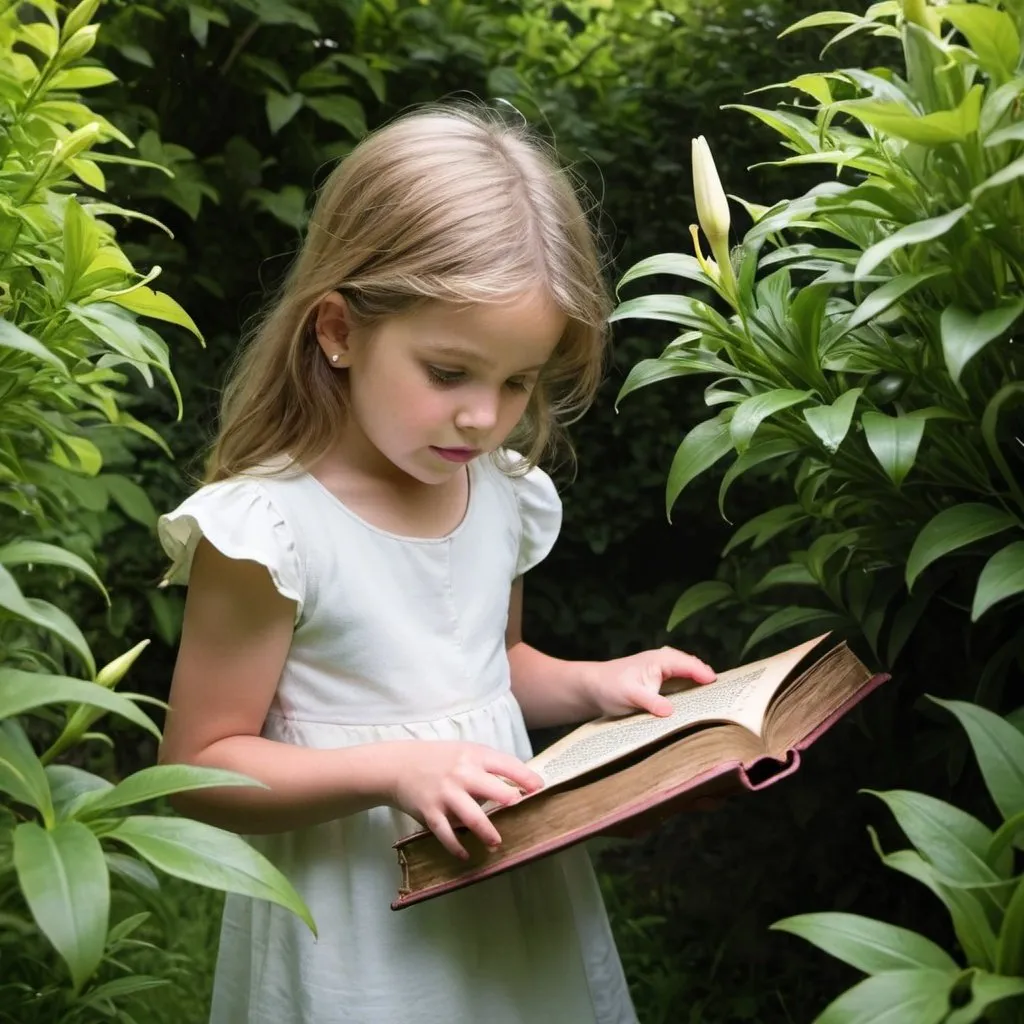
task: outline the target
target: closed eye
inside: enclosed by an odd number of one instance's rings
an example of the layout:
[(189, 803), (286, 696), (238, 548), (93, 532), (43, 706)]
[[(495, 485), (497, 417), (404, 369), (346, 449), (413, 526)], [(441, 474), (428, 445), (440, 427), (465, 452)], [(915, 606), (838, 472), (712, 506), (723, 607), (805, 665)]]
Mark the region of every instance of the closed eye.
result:
[(466, 376), (462, 371), (450, 370), (428, 364), (426, 367), (428, 378), (435, 384), (442, 387), (446, 386), (450, 386), (459, 382)]

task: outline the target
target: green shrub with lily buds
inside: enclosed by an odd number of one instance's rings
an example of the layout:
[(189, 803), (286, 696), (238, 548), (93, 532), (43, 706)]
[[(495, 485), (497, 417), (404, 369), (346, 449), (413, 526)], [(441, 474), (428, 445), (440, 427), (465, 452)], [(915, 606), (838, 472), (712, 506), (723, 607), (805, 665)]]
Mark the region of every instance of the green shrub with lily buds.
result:
[(111, 714), (158, 737), (159, 731), (142, 706), (149, 699), (115, 689), (148, 642), (144, 640), (99, 670), (90, 646), (66, 605), (80, 579), (107, 597), (79, 525), (108, 500), (132, 506), (140, 501), (130, 480), (103, 469), (134, 437), (163, 447), (157, 432), (131, 415), (132, 394), (161, 376), (176, 393), (167, 342), (146, 323), (154, 320), (199, 332), (178, 303), (149, 286), (160, 271), (138, 272), (119, 247), (113, 222), (139, 216), (104, 197), (104, 165), (138, 161), (102, 148), (113, 142), (130, 149), (131, 141), (81, 101), (79, 91), (112, 82), (113, 76), (89, 57), (99, 27), (92, 22), (99, 0), (85, 0), (64, 15), (53, 0), (0, 3), (0, 1019), (28, 1024), (133, 1020), (124, 1007), (132, 996), (165, 980), (134, 975), (121, 963), (125, 953), (140, 945), (147, 913), (121, 913), (135, 894), (160, 887), (152, 868), (217, 889), (247, 893), (290, 907), (313, 927), (308, 910), (286, 879), (239, 837), (196, 821), (125, 811), (176, 792), (203, 787), (255, 784), (236, 774), (182, 766), (152, 766), (115, 782), (84, 768), (107, 737), (96, 729), (101, 716)]
[[(783, 85), (797, 100), (774, 108), (735, 104), (777, 133), (790, 154), (772, 165), (827, 168), (835, 175), (800, 197), (769, 208), (743, 203), (754, 224), (730, 252), (730, 209), (705, 141), (694, 143), (695, 198), (712, 256), (687, 254), (669, 253), (645, 259), (622, 276), (620, 290), (651, 274), (690, 281), (690, 294), (648, 294), (622, 301), (612, 318), (665, 320), (683, 329), (660, 356), (636, 364), (619, 395), (677, 376), (713, 375), (704, 395), (709, 415), (684, 436), (668, 473), (667, 510), (688, 484), (730, 455), (718, 497), (723, 516), (730, 487), (743, 476), (788, 493), (783, 502), (738, 526), (723, 555), (786, 549), (787, 558), (756, 577), (734, 556), (719, 575), (684, 592), (670, 616), (672, 627), (701, 610), (740, 610), (757, 620), (747, 648), (790, 628), (839, 628), (862, 634), (880, 662), (892, 666), (915, 626), (935, 601), (961, 610), (964, 631), (984, 627), (989, 663), (975, 697), (997, 707), (1007, 666), (1024, 651), (1019, 625), (1024, 593), (1024, 454), (1015, 406), (1024, 395), (1021, 347), (1013, 343), (1024, 304), (1024, 74), (1020, 70), (1024, 4), (879, 2), (862, 15), (829, 11), (807, 17), (787, 31), (842, 24), (834, 43), (855, 33), (871, 33), (902, 62), (901, 70), (846, 68), (802, 75)], [(797, 602), (773, 600), (776, 593), (808, 595)]]

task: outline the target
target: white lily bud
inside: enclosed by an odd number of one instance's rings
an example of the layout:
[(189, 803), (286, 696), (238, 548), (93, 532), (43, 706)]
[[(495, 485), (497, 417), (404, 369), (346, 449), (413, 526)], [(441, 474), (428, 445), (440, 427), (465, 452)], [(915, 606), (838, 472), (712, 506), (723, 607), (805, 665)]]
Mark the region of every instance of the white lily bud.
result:
[(95, 681), (100, 685), (110, 689), (114, 688), (145, 648), (149, 645), (150, 641), (146, 639), (137, 644), (133, 648), (116, 658), (100, 669)]
[[(736, 281), (730, 258), (729, 233), (731, 220), (728, 200), (723, 187), (710, 149), (704, 135), (692, 140), (691, 151), (694, 199), (701, 228), (706, 236), (717, 265), (721, 287), (735, 306), (736, 300)], [(704, 258), (698, 252), (698, 259)]]

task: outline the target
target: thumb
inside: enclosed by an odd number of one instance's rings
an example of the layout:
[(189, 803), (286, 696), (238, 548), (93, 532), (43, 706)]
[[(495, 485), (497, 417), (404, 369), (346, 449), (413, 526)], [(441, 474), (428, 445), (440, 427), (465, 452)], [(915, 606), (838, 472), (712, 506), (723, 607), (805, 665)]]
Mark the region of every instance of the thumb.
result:
[(635, 707), (645, 710), (659, 717), (668, 717), (673, 713), (674, 707), (668, 699), (656, 691), (643, 687), (638, 687), (630, 696), (631, 701)]

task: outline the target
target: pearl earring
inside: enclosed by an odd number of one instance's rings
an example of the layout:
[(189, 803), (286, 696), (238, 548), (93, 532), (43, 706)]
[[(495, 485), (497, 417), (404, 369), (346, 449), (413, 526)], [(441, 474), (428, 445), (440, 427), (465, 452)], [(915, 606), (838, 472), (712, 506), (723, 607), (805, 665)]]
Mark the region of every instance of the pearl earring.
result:
[(331, 359), (332, 363), (337, 363), (340, 356), (336, 353), (331, 356)]

